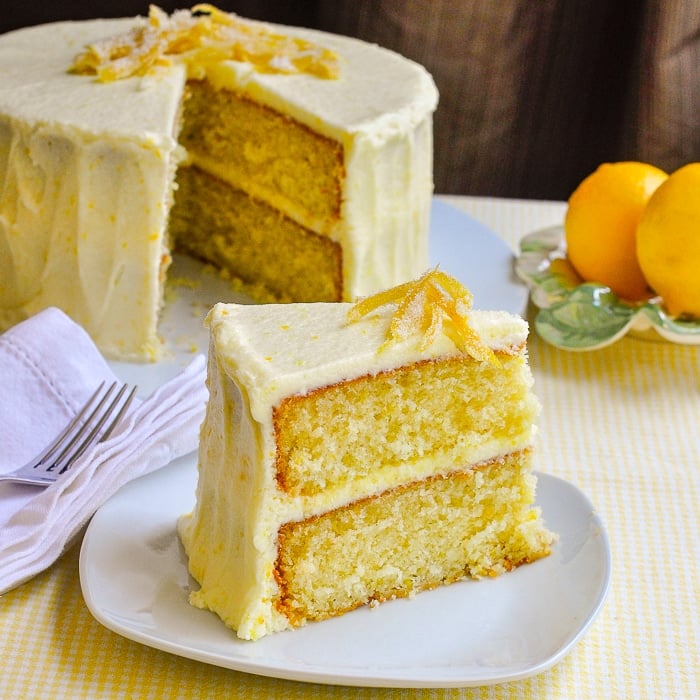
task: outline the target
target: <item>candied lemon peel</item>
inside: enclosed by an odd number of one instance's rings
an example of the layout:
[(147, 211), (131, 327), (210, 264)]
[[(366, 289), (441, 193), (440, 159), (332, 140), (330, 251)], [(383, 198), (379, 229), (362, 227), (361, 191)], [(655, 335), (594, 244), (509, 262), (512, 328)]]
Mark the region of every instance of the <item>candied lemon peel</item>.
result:
[(380, 348), (380, 352), (390, 344), (404, 341), (415, 334), (421, 336), (419, 349), (424, 350), (432, 344), (441, 332), (447, 335), (461, 352), (479, 361), (487, 361), (496, 366), (500, 366), (500, 362), (491, 348), (484, 344), (474, 329), (469, 325), (468, 316), (473, 303), (473, 294), (453, 277), (435, 267), (417, 279), (367, 297), (355, 303), (348, 312), (348, 322), (355, 322), (373, 311), (388, 305), (395, 305), (396, 309), (391, 317), (386, 340)]
[(197, 4), (190, 10), (178, 10), (169, 15), (155, 5), (150, 5), (148, 18), (127, 33), (88, 45), (76, 58), (70, 69), (73, 73), (96, 75), (100, 82), (109, 82), (129, 77), (151, 74), (174, 63), (184, 63), (192, 75), (224, 59), (249, 63), (260, 73), (307, 73), (323, 79), (336, 79), (339, 74), (338, 58), (334, 52), (302, 39), (277, 33), (263, 23), (243, 19), (234, 14), (225, 12), (209, 4)]

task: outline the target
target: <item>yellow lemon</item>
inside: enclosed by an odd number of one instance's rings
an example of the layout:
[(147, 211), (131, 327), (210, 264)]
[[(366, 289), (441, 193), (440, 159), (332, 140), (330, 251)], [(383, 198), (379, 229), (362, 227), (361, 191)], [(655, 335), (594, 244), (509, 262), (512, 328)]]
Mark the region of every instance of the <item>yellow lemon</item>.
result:
[(569, 199), (564, 225), (568, 258), (583, 280), (608, 285), (616, 295), (627, 300), (636, 301), (649, 297), (648, 284), (637, 261), (636, 232), (641, 215), (651, 195), (669, 177), (665, 172), (649, 164), (633, 161), (603, 164), (580, 183)]
[(662, 297), (665, 307), (674, 316), (685, 314), (700, 317), (700, 163), (691, 163), (673, 172), (651, 197), (640, 220), (637, 233), (637, 253), (640, 266), (651, 288)]

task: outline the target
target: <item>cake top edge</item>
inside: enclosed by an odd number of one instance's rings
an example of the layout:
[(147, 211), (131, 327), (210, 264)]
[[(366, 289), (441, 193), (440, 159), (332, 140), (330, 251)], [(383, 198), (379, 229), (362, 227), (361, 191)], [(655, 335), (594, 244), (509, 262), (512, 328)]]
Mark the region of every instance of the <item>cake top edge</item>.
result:
[(192, 75), (204, 71), (207, 66), (228, 60), (246, 63), (263, 73), (305, 73), (324, 79), (336, 79), (339, 73), (339, 60), (334, 52), (310, 41), (274, 31), (269, 25), (222, 11), (210, 4), (197, 4), (190, 10), (176, 10), (170, 16), (154, 4), (150, 6), (148, 18), (138, 18), (133, 26), (125, 33), (91, 43), (76, 58), (69, 71), (79, 74), (95, 75), (100, 82), (109, 82), (129, 77), (147, 75), (177, 63), (184, 64)]
[(418, 278), (353, 302), (318, 302), (254, 305), (219, 302), (208, 312), (206, 324), (223, 354), (246, 359), (251, 365), (258, 364), (264, 373), (280, 370), (293, 372), (295, 367), (309, 368), (356, 359), (379, 366), (454, 355), (467, 355), (477, 361), (500, 366), (497, 353), (518, 354), (525, 348), (530, 326), (525, 319), (503, 310), (474, 310), (472, 294), (460, 281), (435, 267)]
[[(419, 338), (411, 338), (395, 343), (386, 343), (391, 318), (388, 313), (369, 315), (355, 323), (348, 323), (347, 316), (354, 304), (350, 302), (318, 302), (251, 304), (228, 302), (218, 302), (209, 310), (204, 323), (214, 334), (221, 334), (221, 329), (231, 327), (232, 331), (223, 331), (223, 335), (236, 336), (247, 345), (252, 340), (256, 328), (261, 329), (260, 336), (275, 335), (280, 331), (283, 338), (300, 337), (315, 340), (326, 331), (335, 338), (355, 338), (375, 355), (386, 358), (409, 351), (417, 358), (421, 355), (432, 357), (461, 354), (451, 339), (443, 333), (438, 336), (433, 345), (421, 350)], [(468, 316), (470, 326), (483, 342), (495, 353), (516, 354), (526, 345), (529, 334), (529, 324), (524, 318), (508, 311), (495, 309), (471, 309)], [(383, 352), (377, 352), (383, 346)]]
[[(55, 22), (17, 29), (0, 36), (0, 119), (9, 118), (28, 123), (28, 128), (57, 124), (65, 125), (68, 137), (91, 140), (94, 135), (129, 134), (141, 139), (145, 131), (170, 144), (187, 79), (204, 77), (218, 89), (231, 90), (284, 113), (328, 137), (350, 144), (367, 140), (381, 144), (394, 137), (398, 129), (412, 129), (429, 117), (437, 105), (438, 95), (434, 82), (425, 67), (388, 49), (350, 37), (302, 27), (266, 24), (273, 31), (328, 48), (339, 57), (341, 68), (338, 79), (325, 80), (305, 73), (286, 74), (259, 72), (253, 65), (233, 60), (226, 60), (200, 67), (204, 75), (188, 76), (188, 67), (181, 63), (163, 67), (153, 74), (100, 83), (95, 75), (78, 75), (68, 71), (77, 54), (87, 45), (127, 33), (144, 18), (125, 17), (121, 18)], [(122, 105), (123, 109), (115, 110), (114, 104)]]
[[(348, 321), (348, 314), (354, 306), (352, 302), (321, 302), (251, 305), (220, 302), (210, 309), (206, 321), (210, 334), (210, 358), (229, 376), (242, 384), (250, 394), (258, 397), (256, 407), (264, 412), (266, 405), (273, 405), (284, 396), (302, 393), (369, 373), (373, 374), (419, 362), (469, 356), (461, 352), (445, 332), (438, 333), (430, 345), (421, 350), (420, 336), (411, 335), (397, 342), (386, 343), (391, 322), (391, 309), (383, 309), (367, 314), (355, 321)], [(529, 327), (524, 319), (506, 311), (470, 310), (468, 316), (469, 325), (480, 340), (499, 361), (525, 353)], [(473, 361), (489, 365), (487, 359)]]

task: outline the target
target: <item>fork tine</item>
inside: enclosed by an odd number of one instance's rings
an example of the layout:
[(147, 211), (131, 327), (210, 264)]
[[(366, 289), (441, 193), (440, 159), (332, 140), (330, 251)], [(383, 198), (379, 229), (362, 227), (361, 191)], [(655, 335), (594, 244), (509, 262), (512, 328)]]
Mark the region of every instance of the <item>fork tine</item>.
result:
[(95, 400), (101, 392), (105, 384), (104, 380), (97, 388), (80, 410), (65, 428), (47, 448), (41, 455), (36, 458), (36, 467), (41, 466), (47, 463), (50, 457), (55, 453), (86, 415)]
[[(56, 461), (56, 466), (61, 466), (59, 474), (63, 473), (94, 443), (103, 441), (107, 439), (121, 419), (134, 398), (137, 388), (134, 386), (114, 416), (114, 413), (127, 388), (126, 383), (122, 386), (110, 403), (104, 410), (102, 408), (116, 386), (118, 382), (114, 382), (100, 402), (93, 411), (82, 428), (87, 428), (100, 410), (101, 414), (89, 433), (85, 435), (85, 430), (81, 429), (66, 447)], [(111, 416), (112, 420), (104, 431), (99, 433)], [(77, 443), (80, 438), (83, 438), (81, 442)]]
[[(136, 394), (138, 387), (134, 385), (122, 406), (112, 421), (100, 437), (100, 442), (105, 441), (111, 434), (120, 421), (133, 400)], [(126, 388), (126, 385), (124, 385), (120, 393), (121, 395)]]
[(90, 427), (91, 423), (101, 412), (106, 401), (116, 386), (116, 382), (113, 382), (108, 388), (97, 404), (93, 408), (90, 403), (85, 406), (87, 410), (81, 411), (82, 417), (74, 432), (65, 436), (64, 441), (58, 445), (54, 453), (60, 449), (58, 455), (51, 454), (48, 458), (39, 462), (36, 466), (41, 467), (50, 463), (46, 471), (52, 471), (57, 468), (74, 447), (83, 437)]
[(115, 381), (103, 392), (106, 382), (102, 382), (92, 395), (54, 441), (36, 457), (13, 471), (0, 474), (0, 480), (18, 483), (45, 486), (55, 481), (59, 475), (64, 473), (92, 444), (106, 440), (112, 433), (126, 413), (138, 389), (135, 385), (125, 398), (128, 386), (123, 384), (114, 398), (110, 398), (120, 382)]

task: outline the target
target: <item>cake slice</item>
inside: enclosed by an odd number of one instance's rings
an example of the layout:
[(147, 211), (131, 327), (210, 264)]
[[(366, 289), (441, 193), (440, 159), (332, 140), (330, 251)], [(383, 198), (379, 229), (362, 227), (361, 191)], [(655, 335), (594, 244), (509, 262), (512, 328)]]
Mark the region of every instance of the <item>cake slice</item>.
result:
[(201, 436), (195, 509), (179, 520), (179, 532), (188, 557), (190, 572), (202, 587), (191, 594), (191, 604), (214, 611), (244, 639), (257, 639), (266, 634), (342, 614), (364, 604), (372, 604), (471, 577), (495, 576), (548, 554), (553, 539), (533, 505), (536, 481), (532, 469), (532, 439), (538, 409), (526, 356), (527, 323), (505, 312), (470, 311), (470, 294), (449, 276), (434, 270), (420, 279), (359, 302), (248, 306), (218, 303), (207, 316), (211, 335), (208, 381), (210, 396)]

